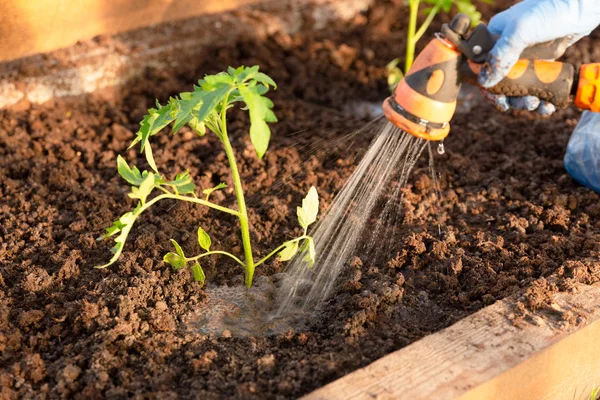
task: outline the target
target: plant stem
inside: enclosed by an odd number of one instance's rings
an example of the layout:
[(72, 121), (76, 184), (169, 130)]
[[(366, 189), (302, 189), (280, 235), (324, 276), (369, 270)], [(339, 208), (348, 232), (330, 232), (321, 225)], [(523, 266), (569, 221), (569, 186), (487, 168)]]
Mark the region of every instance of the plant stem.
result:
[(227, 256), (231, 258), (241, 265), (243, 267), (245, 267), (245, 263), (243, 262), (238, 258), (232, 254), (224, 251), (210, 251), (205, 253), (204, 253), (195, 257), (189, 258), (186, 260), (191, 261), (195, 261), (210, 255), (218, 254)]
[(297, 242), (308, 238), (307, 234), (300, 237), (286, 242), (279, 246), (274, 250), (255, 264), (255, 267), (259, 266), (265, 262), (274, 255), (283, 249), (287, 244)]
[(250, 237), (249, 222), (242, 184), (233, 149), (229, 140), (227, 131), (226, 120), (227, 100), (230, 94), (226, 94), (221, 113), (222, 120), (221, 125), (222, 140), (231, 169), (232, 177), (238, 205), (238, 218), (240, 222), (240, 226), (245, 257), (245, 266), (246, 270), (245, 281), (247, 287), (251, 287), (255, 268)]
[(404, 73), (407, 74), (414, 60), (415, 46), (416, 42), (414, 39), (416, 30), (417, 20), (419, 5), (419, 0), (409, 0), (410, 13), (408, 31), (407, 41), (406, 48), (405, 69)]
[(151, 202), (147, 203), (144, 209), (146, 209), (146, 206), (151, 203), (154, 204), (156, 201), (164, 199), (172, 199), (190, 202), (200, 204), (217, 210), (223, 212), (239, 217), (239, 212), (235, 210), (215, 204), (211, 202), (200, 199), (196, 197), (190, 197), (181, 195), (169, 194), (165, 194), (155, 197)]
[(438, 12), (440, 8), (440, 6), (439, 5), (435, 5), (431, 10), (426, 19), (416, 33), (414, 39), (414, 46), (418, 42), (425, 32), (435, 17)]

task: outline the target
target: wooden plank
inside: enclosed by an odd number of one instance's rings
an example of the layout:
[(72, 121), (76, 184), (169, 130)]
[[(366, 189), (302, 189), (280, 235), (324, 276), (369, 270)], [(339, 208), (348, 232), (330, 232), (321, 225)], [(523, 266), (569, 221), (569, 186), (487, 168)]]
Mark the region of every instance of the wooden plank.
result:
[(259, 2), (262, 0), (3, 0), (0, 5), (0, 61), (5, 61), (41, 52), (45, 52), (72, 45), (78, 41), (88, 39), (100, 34), (112, 34), (154, 24), (210, 13), (221, 12), (245, 5)]
[[(172, 71), (180, 65), (186, 65), (188, 69), (201, 61), (200, 56), (206, 48), (217, 43), (224, 46), (240, 39), (263, 40), (274, 32), (284, 32), (292, 34), (307, 27), (324, 26), (334, 20), (347, 20), (367, 9), (372, 0), (278, 0), (265, 2), (247, 12), (229, 13), (226, 17), (219, 14), (206, 14), (180, 21), (176, 24), (167, 24), (118, 34), (105, 41), (88, 41), (82, 44), (44, 54), (24, 58), (0, 64), (0, 109), (8, 107), (24, 107), (32, 103), (39, 104), (55, 98), (80, 95), (123, 85), (131, 79), (144, 73), (148, 66)], [(206, 27), (219, 27), (212, 30)]]
[[(500, 301), (462, 320), (448, 328), (401, 349), (304, 397), (305, 400), (364, 399), (458, 399), (462, 400), (511, 399), (585, 399), (593, 385), (600, 385), (600, 287), (583, 286), (577, 294), (562, 293), (555, 296), (552, 312), (541, 318), (543, 312), (532, 315), (525, 327), (516, 327), (506, 317), (514, 312), (514, 299)], [(557, 322), (556, 313), (571, 312), (578, 323)]]

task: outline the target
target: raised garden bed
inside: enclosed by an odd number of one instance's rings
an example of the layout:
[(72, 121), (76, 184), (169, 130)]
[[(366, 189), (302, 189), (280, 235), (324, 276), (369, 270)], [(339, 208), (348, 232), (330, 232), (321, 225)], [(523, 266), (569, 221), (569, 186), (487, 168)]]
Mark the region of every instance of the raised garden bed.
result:
[[(173, 237), (186, 248), (196, 247), (194, 235), (186, 233), (189, 221), (214, 228), (213, 240), (226, 249), (240, 246), (234, 219), (216, 220), (211, 212), (182, 204), (166, 203), (141, 219), (118, 266), (99, 271), (91, 267), (106, 262), (110, 244), (94, 240), (111, 221), (130, 208), (124, 183), (115, 175), (115, 157), (121, 153), (140, 166), (146, 163), (135, 150), (126, 150), (147, 108), (189, 87), (204, 74), (221, 71), (229, 65), (260, 65), (281, 87), (271, 95), (280, 123), (274, 126), (271, 148), (263, 161), (257, 161), (249, 145), (245, 113), (233, 113), (230, 128), (248, 194), (257, 253), (261, 254), (294, 235), (294, 209), (312, 184), (319, 189), (324, 210), (342, 186), (372, 138), (367, 132), (350, 142), (338, 140), (367, 122), (347, 111), (349, 102), (382, 100), (387, 94), (385, 65), (403, 48), (405, 9), (397, 2), (381, 0), (349, 21), (330, 22), (324, 29), (312, 30), (315, 12), (304, 14), (302, 29), (292, 34), (282, 32), (200, 48), (174, 68), (148, 67), (117, 91), (104, 89), (85, 96), (54, 99), (40, 106), (27, 98), (0, 112), (0, 385), (4, 398), (43, 396), (124, 397), (140, 394), (162, 398), (292, 398), (302, 396), (509, 296), (518, 296), (510, 319), (517, 324), (534, 309), (552, 308), (554, 294), (598, 281), (600, 241), (600, 196), (575, 184), (561, 167), (564, 150), (579, 113), (569, 108), (548, 119), (506, 116), (481, 102), (455, 117), (444, 155), (436, 157), (444, 197), (438, 203), (425, 156), (416, 167), (405, 194), (401, 241), (383, 260), (354, 259), (323, 312), (304, 330), (269, 336), (205, 335), (182, 321), (209, 303), (205, 290), (193, 283), (188, 272), (175, 273), (160, 261)], [(191, 132), (173, 137), (163, 134), (156, 140), (163, 150), (154, 157), (172, 173), (189, 169), (203, 187), (213, 186), (228, 176), (225, 157), (214, 137), (195, 138)], [(242, 271), (236, 266), (217, 258), (205, 267), (211, 285), (242, 285)], [(567, 60), (578, 63), (600, 59), (597, 31), (568, 51)], [(273, 262), (257, 270), (257, 277), (281, 273), (285, 264)], [(482, 9), (487, 17), (508, 5), (502, 2)], [(570, 313), (553, 314), (553, 323), (571, 322)], [(226, 204), (234, 200), (230, 192), (216, 198)]]

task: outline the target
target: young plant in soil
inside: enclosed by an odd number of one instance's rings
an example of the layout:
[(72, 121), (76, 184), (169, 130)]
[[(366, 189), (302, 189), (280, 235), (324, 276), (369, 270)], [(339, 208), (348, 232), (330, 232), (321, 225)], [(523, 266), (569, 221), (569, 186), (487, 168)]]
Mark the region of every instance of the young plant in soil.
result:
[[(398, 83), (408, 71), (414, 62), (416, 44), (426, 31), (437, 14), (441, 12), (449, 13), (454, 4), (459, 12), (466, 14), (471, 18), (472, 27), (478, 25), (481, 21), (481, 14), (470, 0), (422, 0), (428, 6), (421, 11), (426, 17), (417, 31), (417, 22), (419, 11), (419, 7), (421, 0), (408, 0), (409, 8), (409, 21), (404, 62), (404, 72), (400, 68), (401, 58), (397, 58), (393, 60), (387, 65), (388, 77), (388, 85), (392, 91)], [(493, 3), (493, 0), (479, 0), (489, 4)]]
[[(111, 251), (115, 254), (108, 263), (96, 268), (104, 268), (116, 262), (121, 254), (128, 236), (136, 220), (142, 213), (161, 200), (174, 199), (202, 205), (238, 217), (244, 252), (244, 260), (226, 251), (211, 249), (211, 237), (201, 226), (197, 230), (198, 243), (203, 252), (193, 257), (187, 257), (178, 243), (171, 238), (175, 251), (167, 253), (163, 260), (177, 270), (190, 266), (195, 280), (204, 285), (205, 275), (200, 263), (201, 258), (213, 255), (223, 255), (229, 257), (245, 269), (245, 283), (249, 288), (252, 284), (255, 268), (277, 254), (282, 261), (289, 260), (300, 251), (305, 254), (305, 259), (311, 267), (315, 259), (315, 248), (313, 240), (307, 233), (308, 227), (316, 221), (319, 205), (318, 194), (313, 186), (297, 209), (298, 222), (303, 229), (303, 234), (280, 245), (267, 255), (256, 262), (253, 254), (250, 233), (250, 227), (242, 183), (236, 160), (227, 129), (227, 111), (237, 103), (243, 103), (250, 116), (250, 138), (259, 159), (263, 157), (268, 147), (271, 133), (268, 124), (278, 121), (271, 109), (274, 104), (264, 95), (271, 87), (276, 88), (275, 82), (266, 74), (259, 72), (259, 67), (241, 67), (214, 75), (205, 76), (191, 92), (185, 92), (172, 99), (164, 107), (157, 103), (157, 108), (150, 109), (140, 124), (140, 129), (130, 148), (139, 143), (152, 171), (141, 171), (135, 166), (130, 167), (122, 157), (118, 157), (117, 166), (120, 176), (133, 186), (129, 198), (138, 199), (136, 208), (120, 217), (99, 240), (116, 235), (115, 244)], [(237, 209), (228, 208), (210, 201), (211, 193), (226, 187), (224, 183), (202, 190), (203, 198), (197, 196), (196, 187), (188, 171), (176, 175), (175, 179), (169, 180), (160, 174), (156, 165), (149, 139), (171, 123), (174, 135), (186, 124), (200, 136), (205, 136), (208, 127), (222, 142), (228, 159), (237, 202)]]

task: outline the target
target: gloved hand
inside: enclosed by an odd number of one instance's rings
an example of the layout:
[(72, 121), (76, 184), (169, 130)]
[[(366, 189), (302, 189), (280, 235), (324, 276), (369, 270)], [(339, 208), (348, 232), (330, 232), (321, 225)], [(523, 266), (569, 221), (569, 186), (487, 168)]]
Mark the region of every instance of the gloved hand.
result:
[[(521, 54), (527, 47), (552, 40), (567, 37), (569, 46), (588, 34), (600, 24), (600, 0), (524, 0), (505, 11), (494, 16), (490, 21), (488, 28), (490, 32), (501, 36), (490, 53), (489, 58), (490, 69), (484, 68), (479, 77), (479, 83), (482, 87), (487, 88), (494, 86), (503, 79), (518, 60)], [(511, 107), (531, 111), (535, 110), (544, 115), (552, 114), (555, 110), (555, 106), (532, 96), (513, 98), (501, 95), (493, 95), (486, 92), (486, 97), (497, 105), (498, 110), (505, 111)]]
[(586, 111), (584, 112), (569, 141), (566, 154), (564, 158), (564, 165), (566, 170), (576, 181), (600, 193), (600, 113), (594, 113)]

